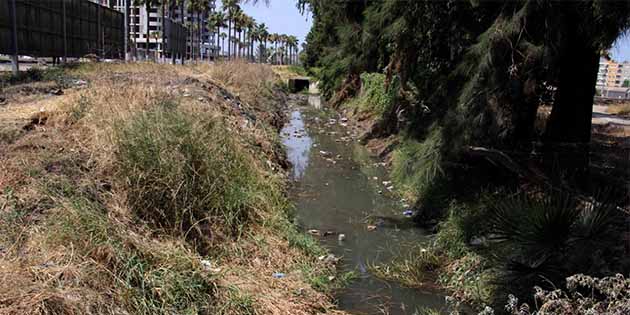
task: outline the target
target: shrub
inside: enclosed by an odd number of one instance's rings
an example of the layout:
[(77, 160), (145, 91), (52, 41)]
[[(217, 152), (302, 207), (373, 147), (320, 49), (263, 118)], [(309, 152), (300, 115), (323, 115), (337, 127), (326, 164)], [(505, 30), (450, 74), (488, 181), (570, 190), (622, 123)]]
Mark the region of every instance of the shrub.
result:
[(425, 140), (422, 143), (412, 139), (406, 139), (394, 152), (392, 166), (392, 177), (397, 185), (401, 188), (408, 197), (414, 199), (420, 199), (427, 197), (427, 193), (444, 175), (442, 167), (442, 157), (441, 152), (442, 140), (439, 128), (434, 128)]
[[(519, 304), (518, 298), (513, 295), (509, 296), (505, 309), (509, 314), (518, 315), (541, 315), (564, 314), (608, 314), (615, 315), (628, 314), (630, 310), (630, 280), (619, 274), (610, 277), (598, 278), (580, 274), (566, 278), (567, 285), (566, 290), (561, 289), (545, 290), (539, 287), (535, 288), (536, 309), (532, 310), (528, 304)], [(482, 314), (487, 315), (494, 314), (494, 310), (487, 310)]]
[[(172, 104), (167, 103), (133, 117), (128, 123), (118, 129), (118, 162), (120, 166), (119, 174), (128, 190), (128, 198), (132, 208), (140, 218), (151, 222), (154, 226), (183, 235), (208, 245), (207, 240), (212, 236), (212, 232), (233, 234), (240, 231), (243, 224), (282, 202), (282, 197), (274, 185), (262, 179), (251, 157), (247, 156), (245, 149), (235, 142), (221, 122), (211, 118), (195, 117), (178, 109)], [(219, 229), (208, 231), (210, 225)]]
[(360, 77), (361, 79), (361, 90), (358, 96), (351, 100), (346, 106), (355, 107), (358, 111), (375, 115), (376, 117), (381, 118), (389, 111), (395, 100), (395, 94), (396, 89), (392, 87), (386, 88), (385, 85), (385, 75), (380, 73), (362, 73)]
[(556, 193), (540, 197), (520, 195), (499, 201), (489, 208), (487, 219), (488, 227), (486, 236), (491, 250), (487, 251), (486, 256), (497, 273), (498, 299), (504, 298), (507, 292), (526, 297), (534, 286), (547, 287), (550, 283), (559, 284), (569, 275), (577, 273), (599, 274), (609, 270), (622, 268), (620, 261), (623, 249), (621, 235), (626, 216), (612, 204), (591, 202), (587, 203), (576, 202), (563, 193)]

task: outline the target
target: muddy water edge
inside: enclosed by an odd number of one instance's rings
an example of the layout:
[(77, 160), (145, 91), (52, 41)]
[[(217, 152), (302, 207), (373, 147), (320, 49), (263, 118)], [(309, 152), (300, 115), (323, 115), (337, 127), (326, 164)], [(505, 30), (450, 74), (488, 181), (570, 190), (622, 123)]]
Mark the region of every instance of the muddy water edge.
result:
[(290, 96), (287, 112), (289, 120), (280, 134), (286, 148), (288, 158), (292, 165), (291, 176), (292, 186), (290, 194), (296, 208), (298, 224), (306, 231), (314, 234), (330, 252), (341, 259), (338, 264), (339, 274), (351, 272), (357, 275), (346, 287), (334, 293), (340, 308), (354, 314), (413, 314), (428, 308), (445, 311), (444, 295), (436, 290), (406, 288), (397, 283), (384, 281), (373, 276), (369, 271), (370, 265), (389, 261), (397, 255), (402, 255), (412, 247), (428, 241), (428, 232), (416, 227), (404, 214), (405, 206), (404, 201), (396, 197), (383, 164), (372, 158), (365, 147), (357, 142), (357, 131), (334, 111), (326, 107), (317, 94), (303, 95), (294, 94)]

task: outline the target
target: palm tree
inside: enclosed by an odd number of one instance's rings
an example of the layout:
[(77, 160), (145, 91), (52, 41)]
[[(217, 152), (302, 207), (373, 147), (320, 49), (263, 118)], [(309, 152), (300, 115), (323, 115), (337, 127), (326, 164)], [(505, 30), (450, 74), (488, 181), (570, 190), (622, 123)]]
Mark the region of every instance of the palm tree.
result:
[(228, 28), (228, 59), (231, 58), (231, 41), (232, 35), (231, 31), (232, 27), (232, 23), (234, 19), (234, 14), (237, 8), (239, 8), (238, 4), (240, 0), (223, 0), (223, 10), (225, 10), (227, 14)]
[[(225, 40), (227, 36), (228, 38), (228, 35), (224, 32), (223, 32), (218, 36), (221, 38), (222, 42), (221, 46), (221, 50), (225, 53), (225, 51), (223, 51), (223, 49), (225, 46)], [(229, 43), (228, 44), (229, 46)]]
[(261, 63), (264, 62), (267, 48), (267, 42), (269, 38), (269, 32), (267, 27), (265, 23), (260, 23), (257, 28), (257, 32), (259, 33), (259, 42), (263, 47), (262, 51), (259, 48), (260, 54), (259, 59)]
[(280, 34), (281, 48), (281, 53), (282, 51), (280, 63), (283, 65), (286, 63), (286, 57), (287, 43), (288, 37), (286, 34), (282, 34), (281, 36)]
[(277, 52), (280, 35), (276, 33), (272, 33), (269, 37), (269, 41), (274, 45), (274, 52), (273, 57), (274, 55), (274, 61), (273, 59), (272, 64), (277, 64)]
[(252, 36), (253, 31), (254, 31), (257, 24), (254, 18), (249, 16), (248, 16), (246, 25), (247, 35), (248, 33), (247, 40), (247, 44), (248, 58), (251, 62), (253, 55), (253, 43), (254, 39)]
[(202, 24), (202, 20), (207, 18), (211, 7), (211, 0), (194, 0), (196, 3), (197, 20), (198, 32), (198, 51), (200, 59), (203, 60), (203, 51), (202, 46), (204, 42), (203, 36), (204, 28)]
[(235, 10), (234, 15), (234, 35), (236, 38), (238, 32), (238, 40), (237, 42), (235, 40), (235, 54), (237, 58), (240, 57), (241, 53), (241, 49), (240, 45), (236, 45), (236, 43), (240, 44), (241, 42), (241, 38), (243, 30), (243, 27), (246, 19), (246, 15), (245, 14), (240, 7)]
[(219, 45), (220, 29), (227, 26), (226, 21), (226, 17), (224, 13), (219, 11), (215, 12), (214, 12), (209, 21), (208, 25), (209, 29), (217, 28), (216, 29), (216, 35), (217, 53), (216, 57), (218, 60), (219, 54)]
[(288, 37), (287, 42), (289, 49), (289, 64), (293, 64), (297, 62), (294, 61), (296, 54), (297, 56), (297, 50), (299, 39), (295, 36), (291, 35), (289, 36)]

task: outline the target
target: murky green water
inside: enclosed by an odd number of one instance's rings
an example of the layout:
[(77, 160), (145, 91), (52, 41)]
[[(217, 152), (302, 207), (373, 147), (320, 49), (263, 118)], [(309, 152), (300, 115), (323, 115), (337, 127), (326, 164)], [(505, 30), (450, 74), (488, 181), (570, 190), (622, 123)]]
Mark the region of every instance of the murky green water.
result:
[[(339, 266), (341, 272), (354, 270), (360, 275), (336, 295), (340, 308), (356, 314), (414, 314), (415, 311), (426, 307), (440, 309), (444, 308), (444, 297), (439, 293), (401, 287), (400, 285), (375, 278), (368, 271), (368, 264), (387, 261), (410, 246), (427, 240), (426, 232), (413, 226), (403, 214), (405, 203), (390, 193), (382, 181), (389, 181), (384, 169), (377, 161), (370, 158), (365, 148), (357, 143), (351, 127), (347, 127), (334, 112), (322, 107), (318, 96), (310, 95), (307, 102), (305, 96), (301, 102), (291, 102), (290, 121), (282, 131), (282, 138), (287, 150), (289, 159), (293, 166), (292, 177), (294, 184), (291, 194), (297, 208), (299, 224), (306, 230), (333, 231), (333, 235), (320, 237), (322, 242), (333, 254), (343, 257)], [(377, 226), (375, 230), (368, 230), (368, 223)], [(339, 241), (338, 233), (344, 234), (346, 239)]]

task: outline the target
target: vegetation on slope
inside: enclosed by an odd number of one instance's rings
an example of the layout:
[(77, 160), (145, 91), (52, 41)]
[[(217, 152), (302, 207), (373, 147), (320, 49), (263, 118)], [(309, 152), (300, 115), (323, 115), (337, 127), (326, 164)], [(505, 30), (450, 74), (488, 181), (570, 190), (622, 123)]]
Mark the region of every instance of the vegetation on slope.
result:
[[(276, 134), (284, 119), (281, 113), (283, 94), (275, 90), (276, 77), (268, 66), (239, 63), (189, 67), (148, 64), (124, 65), (87, 64), (59, 73), (70, 83), (51, 87), (64, 89), (62, 93), (34, 92), (25, 85), (6, 88), (7, 104), (0, 108), (0, 120), (7, 123), (0, 144), (0, 313), (41, 314), (243, 314), (280, 313), (309, 314), (329, 311), (333, 305), (325, 294), (314, 289), (318, 279), (327, 277), (334, 270), (316, 259), (322, 250), (313, 239), (298, 232), (292, 223), (291, 208), (284, 195), (283, 153)], [(285, 279), (273, 279), (273, 272), (285, 272)]]

